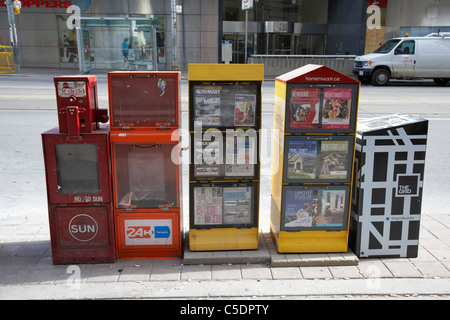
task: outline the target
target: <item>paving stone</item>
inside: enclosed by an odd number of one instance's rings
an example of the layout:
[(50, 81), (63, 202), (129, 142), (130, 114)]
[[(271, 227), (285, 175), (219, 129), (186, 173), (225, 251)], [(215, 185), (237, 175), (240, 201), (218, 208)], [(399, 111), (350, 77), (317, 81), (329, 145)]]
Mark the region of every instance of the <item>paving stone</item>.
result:
[(300, 267), (300, 270), (303, 276), (303, 278), (308, 279), (331, 279), (332, 275), (327, 267)]
[(181, 268), (179, 260), (167, 261), (163, 260), (161, 261), (156, 261), (152, 268), (152, 271), (149, 280), (152, 281), (173, 281), (180, 280)]
[(212, 279), (215, 280), (240, 280), (241, 278), (241, 270), (239, 265), (212, 265)]
[(424, 277), (433, 277), (445, 278), (450, 277), (450, 272), (442, 263), (435, 261), (437, 262), (433, 262), (427, 261), (428, 262), (420, 261), (413, 261), (413, 263), (418, 269)]
[(419, 271), (411, 262), (407, 261), (400, 261), (401, 259), (399, 260), (385, 260), (384, 263), (389, 270), (393, 275), (394, 277), (399, 278), (420, 278), (424, 276), (419, 272)]
[(332, 275), (334, 279), (349, 279), (362, 278), (363, 276), (360, 271), (356, 266), (333, 266), (329, 267), (329, 270)]
[(358, 266), (358, 268), (363, 276), (366, 278), (389, 278), (393, 277), (393, 275), (386, 266), (381, 260), (374, 260), (360, 259)]
[(212, 278), (212, 270), (211, 265), (183, 265), (182, 270), (181, 276), (181, 280), (185, 281), (190, 280), (194, 280), (198, 281), (205, 280), (211, 280)]
[(138, 264), (134, 265), (136, 266), (127, 266), (123, 267), (118, 279), (118, 281), (148, 281), (149, 278), (151, 273), (152, 267), (153, 266), (141, 266)]
[(272, 267), (271, 270), (272, 274), (272, 278), (275, 280), (288, 279), (301, 279), (302, 277), (299, 267)]
[(267, 265), (258, 264), (254, 265), (253, 264), (251, 265), (242, 265), (241, 268), (242, 275), (242, 279), (252, 279), (257, 280), (272, 279), (272, 275), (271, 270)]

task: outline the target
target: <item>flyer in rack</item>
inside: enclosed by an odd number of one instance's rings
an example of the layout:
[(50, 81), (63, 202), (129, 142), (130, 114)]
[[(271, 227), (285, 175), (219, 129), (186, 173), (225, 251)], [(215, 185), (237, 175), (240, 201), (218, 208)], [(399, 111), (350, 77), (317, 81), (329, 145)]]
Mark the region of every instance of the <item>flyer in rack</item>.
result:
[(324, 88), (324, 100), (322, 114), (322, 128), (331, 129), (349, 129), (350, 125), (350, 121), (352, 100), (352, 88)]
[(290, 105), (290, 116), (289, 127), (292, 129), (312, 129), (317, 128), (319, 124), (319, 120), (320, 94), (320, 88), (294, 88), (291, 90)]

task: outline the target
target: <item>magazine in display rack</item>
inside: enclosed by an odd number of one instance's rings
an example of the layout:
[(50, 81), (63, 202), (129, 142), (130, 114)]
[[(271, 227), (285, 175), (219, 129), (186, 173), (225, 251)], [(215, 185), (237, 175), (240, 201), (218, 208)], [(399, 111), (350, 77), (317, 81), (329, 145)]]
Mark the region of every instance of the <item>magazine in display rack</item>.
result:
[(287, 118), (286, 127), (286, 131), (291, 133), (300, 132), (352, 132), (354, 129), (354, 124), (356, 120), (357, 86), (348, 84), (332, 85), (312, 85), (297, 84), (288, 86)]
[(218, 131), (211, 133), (207, 131), (203, 133), (197, 133), (192, 136), (194, 149), (191, 170), (191, 178), (198, 180), (226, 180), (245, 179), (243, 180), (255, 179), (257, 174), (257, 152), (258, 136), (254, 130), (254, 134), (247, 134), (244, 132), (234, 131), (220, 132)]
[(194, 126), (200, 126), (200, 122), (202, 128), (235, 127), (259, 127), (260, 120), (258, 114), (259, 99), (260, 83), (252, 82), (219, 82), (215, 83), (207, 82), (205, 83), (201, 82), (191, 86), (193, 101), (193, 115), (191, 119), (191, 131)]
[(317, 182), (323, 183), (328, 182), (349, 182), (352, 168), (353, 148), (353, 137), (349, 136), (345, 137), (317, 136), (312, 137), (298, 136), (287, 136), (285, 142), (285, 159), (287, 160), (284, 165), (283, 180), (288, 183)]
[(347, 219), (349, 200), (350, 186), (283, 186), (283, 198), (281, 222), (281, 230), (290, 231), (313, 230), (328, 230), (332, 231), (345, 230), (347, 227)]
[(198, 228), (243, 226), (247, 227), (252, 226), (256, 223), (254, 217), (255, 193), (255, 185), (251, 184), (217, 184), (203, 185), (193, 186), (193, 207), (194, 217), (191, 216), (191, 227)]

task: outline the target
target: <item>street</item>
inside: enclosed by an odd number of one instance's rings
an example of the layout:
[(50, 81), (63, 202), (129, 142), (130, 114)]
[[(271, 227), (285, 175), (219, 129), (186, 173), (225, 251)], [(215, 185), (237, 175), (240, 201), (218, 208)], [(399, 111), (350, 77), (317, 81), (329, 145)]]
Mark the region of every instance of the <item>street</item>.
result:
[[(52, 75), (35, 76), (0, 75), (0, 183), (2, 190), (1, 198), (0, 219), (9, 218), (22, 218), (27, 216), (47, 214), (44, 166), (40, 133), (57, 126), (56, 99)], [(423, 202), (422, 213), (436, 213), (448, 214), (450, 186), (448, 175), (450, 171), (450, 152), (448, 140), (450, 133), (450, 91), (448, 86), (442, 87), (435, 86), (432, 82), (396, 82), (386, 87), (362, 86), (360, 91), (359, 112), (359, 119), (398, 113), (413, 114), (430, 120), (426, 160)], [(260, 228), (268, 230), (269, 226), (270, 188), (271, 170), (270, 165), (261, 166), (261, 201)], [(272, 129), (273, 117), (274, 80), (266, 80), (263, 84), (263, 129)], [(97, 75), (100, 108), (108, 108), (108, 95), (106, 74)], [(181, 81), (181, 97), (183, 117), (183, 127), (186, 128), (188, 103), (188, 84), (185, 78)], [(270, 137), (262, 141), (262, 152), (271, 153)], [(188, 215), (188, 192), (184, 192), (184, 217)], [(188, 167), (183, 166), (184, 187), (187, 191)]]

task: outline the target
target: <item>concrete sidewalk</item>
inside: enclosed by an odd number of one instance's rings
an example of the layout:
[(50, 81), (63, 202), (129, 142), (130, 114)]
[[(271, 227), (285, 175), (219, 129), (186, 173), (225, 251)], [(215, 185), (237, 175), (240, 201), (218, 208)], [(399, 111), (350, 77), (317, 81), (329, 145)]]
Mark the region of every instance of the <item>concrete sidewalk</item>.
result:
[[(221, 255), (220, 264), (186, 264), (184, 259), (170, 260), (120, 260), (110, 264), (52, 265), (48, 222), (47, 217), (34, 215), (20, 219), (0, 219), (0, 299), (133, 299), (137, 298), (192, 299), (248, 298), (283, 299), (314, 296), (347, 298), (352, 297), (372, 298), (376, 296), (404, 298), (432, 297), (442, 299), (450, 299), (450, 215), (426, 215), (422, 217), (419, 257), (412, 259), (365, 259), (354, 261), (349, 265), (331, 263), (330, 255), (318, 254), (303, 255), (303, 261), (317, 261), (309, 266), (273, 266), (272, 256), (282, 256), (287, 261), (298, 261), (302, 259), (301, 255), (279, 255), (275, 251), (272, 239), (267, 230), (262, 230), (260, 240), (260, 250), (238, 252), (245, 260), (238, 264), (235, 258), (227, 259), (225, 253), (217, 251), (216, 255)], [(263, 261), (250, 258), (265, 247), (270, 251), (270, 259)]]

